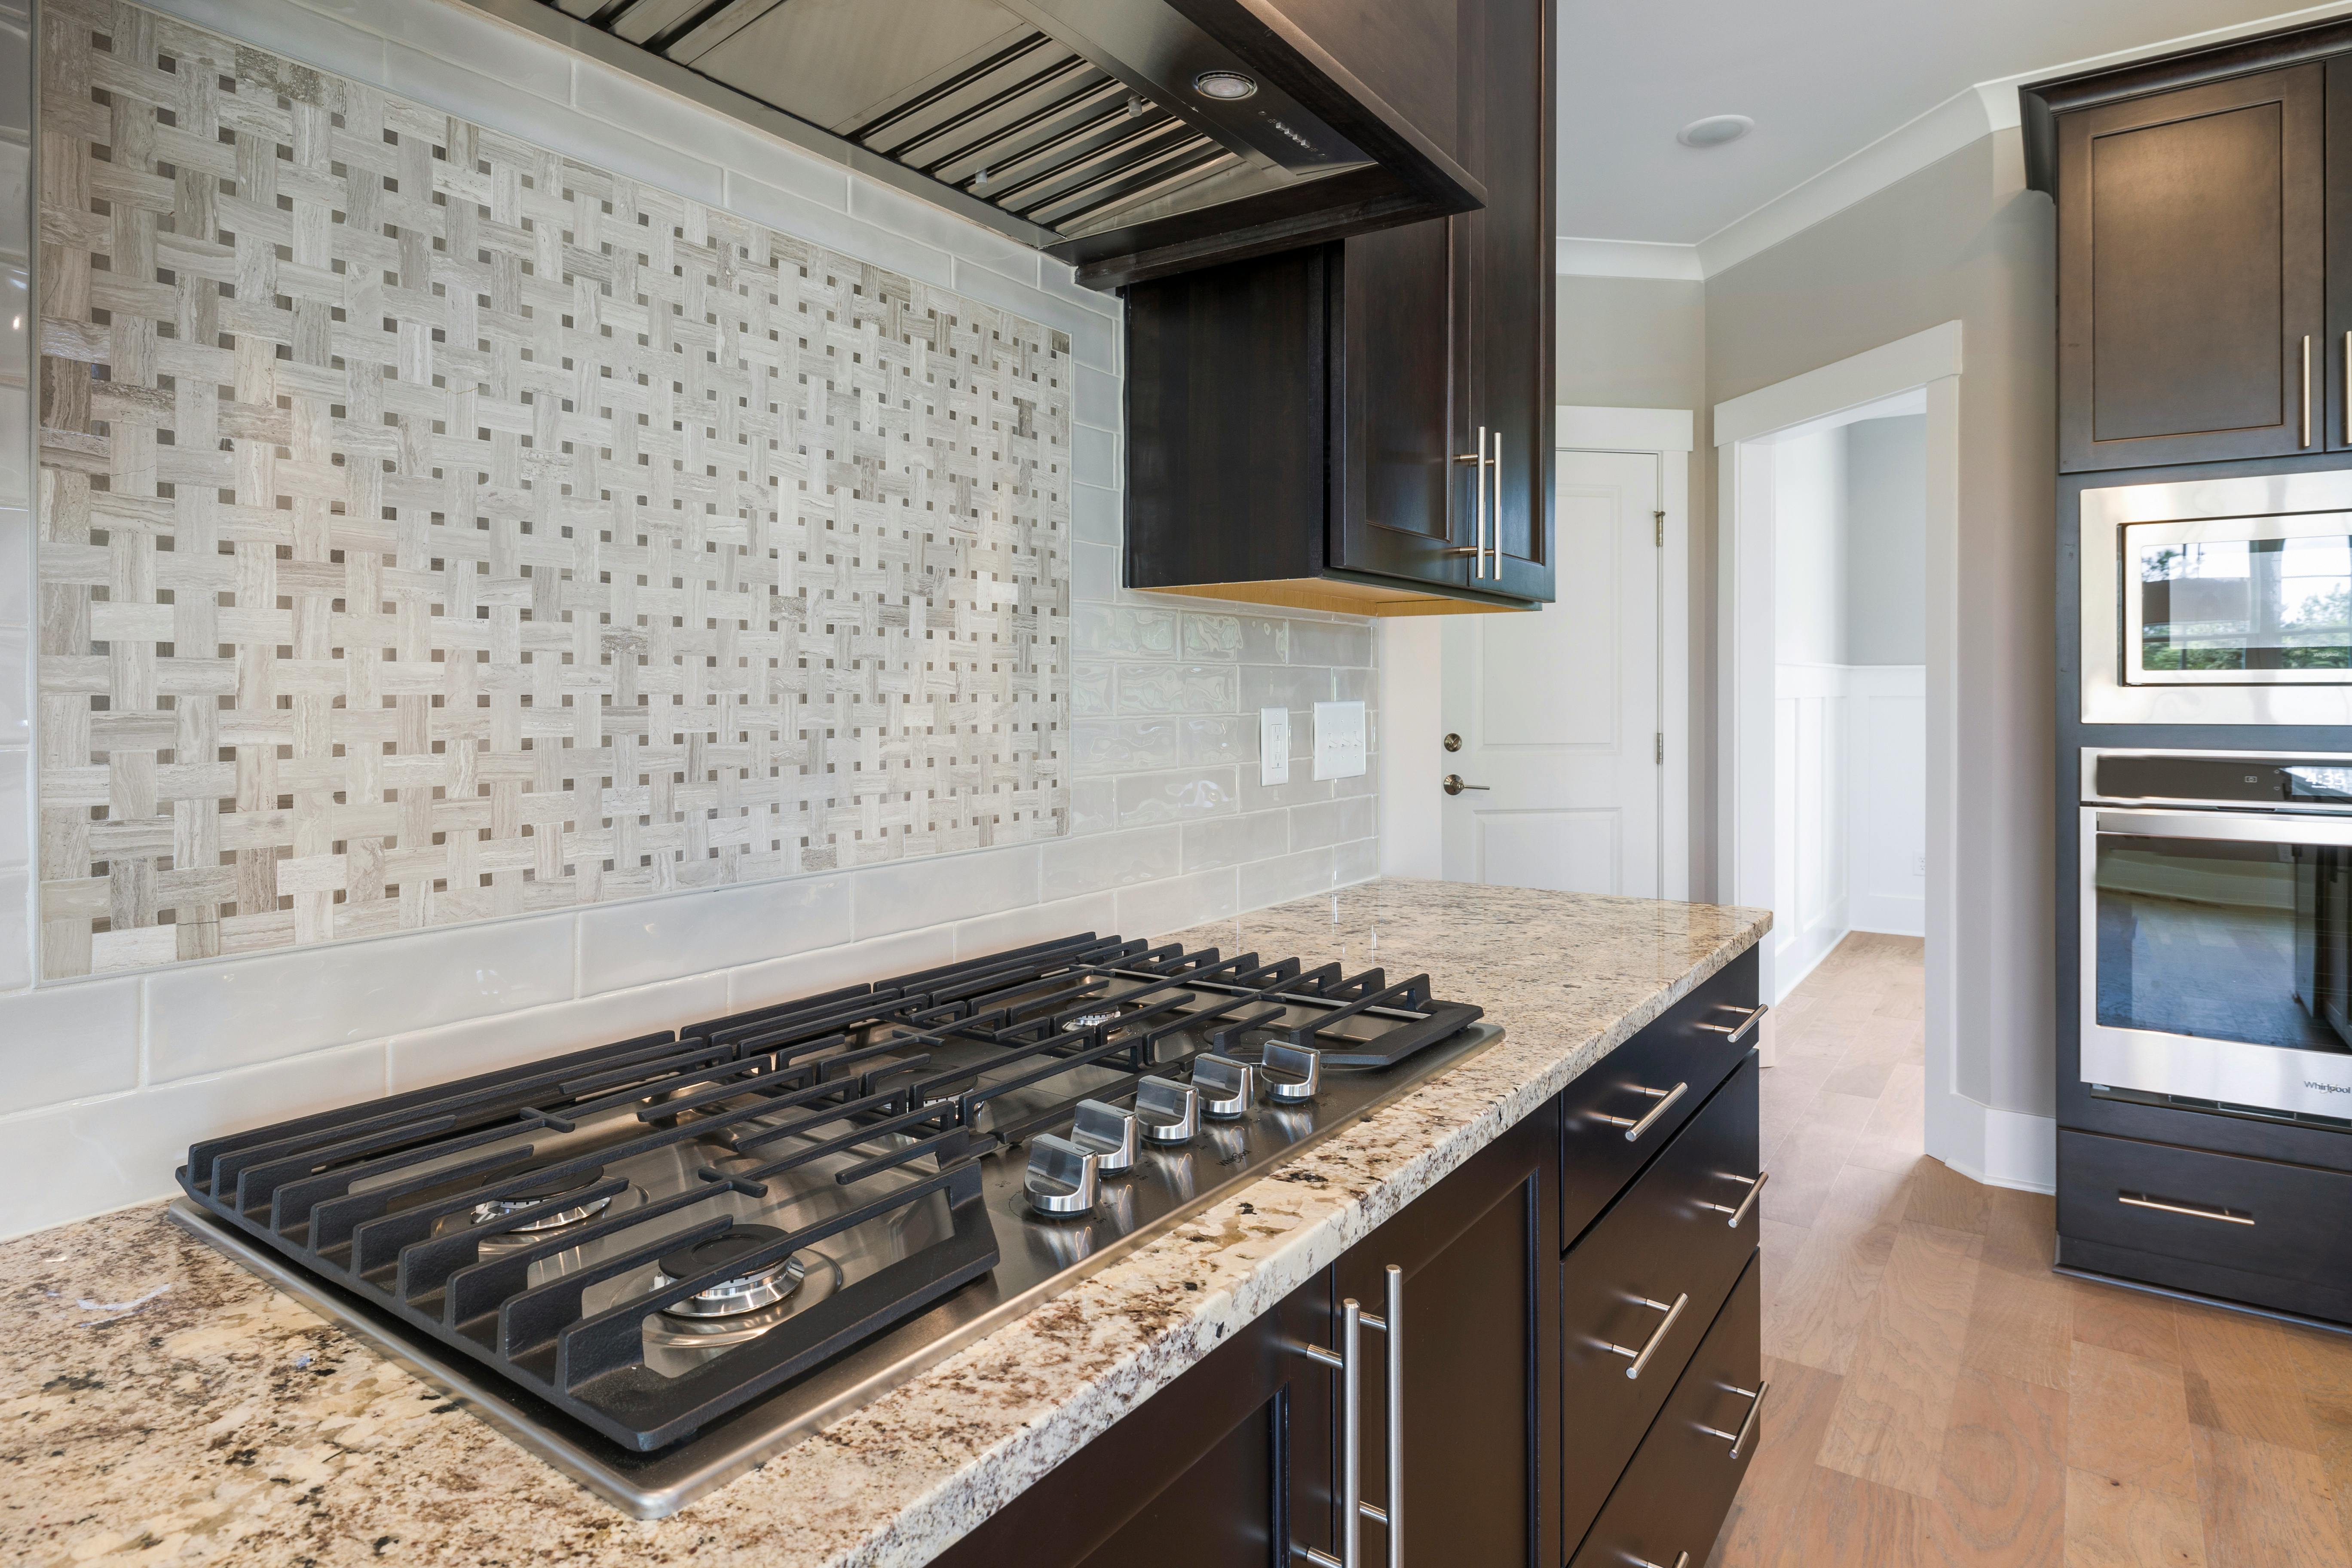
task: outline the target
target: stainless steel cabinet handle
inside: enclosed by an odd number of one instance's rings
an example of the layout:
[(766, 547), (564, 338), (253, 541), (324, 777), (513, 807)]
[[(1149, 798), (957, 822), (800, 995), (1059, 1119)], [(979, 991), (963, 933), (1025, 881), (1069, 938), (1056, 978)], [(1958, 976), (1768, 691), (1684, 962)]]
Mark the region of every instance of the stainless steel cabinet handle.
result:
[(1448, 550), (1445, 554), (1468, 553), (1473, 556), (1474, 577), (1484, 579), (1484, 553), (1486, 532), (1485, 468), (1486, 447), (1486, 427), (1482, 426), (1478, 427), (1476, 449), (1469, 454), (1456, 454), (1455, 462), (1475, 465), (1476, 471), (1474, 475), (1474, 543), (1466, 550)]
[(1631, 1358), (1632, 1363), (1625, 1372), (1628, 1380), (1638, 1378), (1657, 1348), (1673, 1328), (1687, 1305), (1687, 1292), (1679, 1294), (1671, 1305), (1647, 1298), (1635, 1298), (1636, 1304), (1662, 1311), (1665, 1314), (1646, 1342), (1637, 1350), (1612, 1343), (1606, 1346), (1611, 1352)]
[(1747, 1414), (1735, 1434), (1712, 1427), (1703, 1426), (1697, 1428), (1703, 1433), (1727, 1440), (1731, 1444), (1727, 1457), (1735, 1461), (1740, 1457), (1757, 1424), (1762, 1403), (1769, 1391), (1769, 1381), (1762, 1381), (1754, 1392), (1732, 1387), (1727, 1391), (1748, 1398), (1750, 1402)]
[(1595, 1119), (1609, 1124), (1625, 1128), (1625, 1142), (1636, 1142), (1654, 1125), (1662, 1116), (1687, 1092), (1687, 1082), (1679, 1082), (1670, 1089), (1659, 1089), (1638, 1085), (1622, 1086), (1632, 1092), (1655, 1098), (1658, 1103), (1638, 1120), (1598, 1112), (1593, 1113)]
[[(1391, 1264), (1385, 1271), (1386, 1316), (1367, 1315), (1353, 1297), (1343, 1300), (1340, 1348), (1336, 1352), (1315, 1344), (1297, 1347), (1307, 1358), (1340, 1372), (1342, 1390), (1340, 1418), (1342, 1474), (1339, 1554), (1336, 1557), (1318, 1549), (1293, 1542), (1292, 1555), (1321, 1568), (1361, 1568), (1360, 1524), (1368, 1517), (1387, 1530), (1389, 1568), (1402, 1568), (1401, 1501), (1402, 1489), (1402, 1268)], [(1360, 1335), (1367, 1326), (1386, 1337), (1387, 1444), (1388, 1507), (1369, 1503), (1362, 1499), (1360, 1413)]]
[(1500, 577), (1500, 531), (1503, 505), (1503, 485), (1502, 433), (1498, 426), (1493, 433), (1493, 496), (1489, 510), (1491, 519), (1490, 535), (1491, 539), (1490, 576), (1498, 581)]
[(2256, 1223), (2252, 1215), (2234, 1213), (2224, 1208), (2160, 1201), (2139, 1194), (2118, 1193), (2116, 1201), (2126, 1205), (2250, 1226)]
[(1468, 784), (1464, 782), (1459, 775), (1448, 773), (1443, 782), (1444, 790), (1450, 797), (1466, 792), (1486, 792), (1491, 787)]
[(1748, 1194), (1737, 1206), (1708, 1203), (1700, 1205), (1705, 1208), (1727, 1214), (1729, 1217), (1727, 1223), (1729, 1228), (1738, 1228), (1757, 1202), (1758, 1198), (1769, 1178), (1768, 1171), (1751, 1178), (1723, 1173), (1725, 1179), (1747, 1183), (1749, 1188)]
[(2311, 337), (2306, 334), (2302, 338), (2301, 353), (2301, 429), (2300, 445), (2305, 448), (2312, 445), (2311, 420)]
[(1736, 1043), (1759, 1023), (1769, 1010), (1768, 1005), (1759, 1005), (1748, 1011), (1740, 1023), (1734, 1025), (1700, 1023), (1694, 1026), (1698, 1029), (1724, 1034), (1727, 1037), (1727, 1043)]

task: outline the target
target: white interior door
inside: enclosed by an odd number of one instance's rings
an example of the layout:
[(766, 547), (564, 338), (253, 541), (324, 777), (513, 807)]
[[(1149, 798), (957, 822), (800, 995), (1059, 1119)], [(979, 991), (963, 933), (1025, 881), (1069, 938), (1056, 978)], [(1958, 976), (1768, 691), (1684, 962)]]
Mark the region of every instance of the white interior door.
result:
[(1443, 710), (1445, 731), (1461, 741), (1443, 768), (1472, 787), (1444, 803), (1443, 855), (1446, 879), (1654, 898), (1662, 891), (1661, 559), (1660, 460), (1656, 454), (1562, 450), (1557, 465), (1557, 601), (1536, 613), (1449, 616), (1444, 632)]

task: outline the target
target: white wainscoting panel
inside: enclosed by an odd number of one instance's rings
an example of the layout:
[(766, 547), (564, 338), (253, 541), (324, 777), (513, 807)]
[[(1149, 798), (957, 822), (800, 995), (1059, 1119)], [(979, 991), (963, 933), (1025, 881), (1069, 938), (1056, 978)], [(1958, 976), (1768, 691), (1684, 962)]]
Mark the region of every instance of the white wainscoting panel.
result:
[(1839, 665), (1782, 663), (1775, 668), (1775, 926), (1774, 1002), (1785, 996), (1849, 931), (1847, 902), (1847, 797), (1848, 668)]
[(1848, 795), (1850, 816), (1848, 912), (1851, 929), (1925, 938), (1926, 925), (1926, 671), (1924, 666), (1850, 666), (1846, 673), (1849, 719)]

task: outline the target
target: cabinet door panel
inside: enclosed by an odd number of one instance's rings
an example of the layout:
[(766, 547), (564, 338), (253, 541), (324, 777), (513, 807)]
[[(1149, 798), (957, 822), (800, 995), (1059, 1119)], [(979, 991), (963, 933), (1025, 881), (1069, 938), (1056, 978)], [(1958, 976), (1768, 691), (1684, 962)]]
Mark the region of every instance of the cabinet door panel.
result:
[(1463, 279), (1457, 250), (1468, 232), (1460, 221), (1449, 219), (1391, 229), (1347, 240), (1343, 247), (1339, 370), (1333, 380), (1346, 390), (1333, 422), (1336, 486), (1332, 565), (1451, 585), (1467, 581), (1467, 560), (1445, 552), (1456, 541), (1456, 517), (1465, 517), (1473, 470), (1453, 460), (1461, 445), (1454, 389), (1459, 384), (1456, 291)]
[(2324, 363), (2324, 68), (2314, 63), (2069, 113), (2061, 121), (2060, 340), (2062, 468), (2071, 470), (2284, 455), (2315, 446), (2325, 434), (2319, 374)]
[[(1549, 1446), (1558, 1418), (1556, 1341), (1557, 1284), (1552, 1142), (1559, 1136), (1555, 1107), (1531, 1117), (1411, 1205), (1339, 1261), (1336, 1289), (1377, 1313), (1383, 1305), (1387, 1266), (1402, 1268), (1403, 1539), (1407, 1563), (1439, 1568), (1462, 1563), (1551, 1568), (1558, 1561), (1555, 1458)], [(1387, 1504), (1387, 1383), (1382, 1336), (1365, 1333), (1360, 1418), (1366, 1500)], [(1385, 1562), (1387, 1545), (1378, 1524), (1363, 1524), (1366, 1562)]]
[(1470, 309), (1471, 427), (1485, 426), (1490, 453), (1499, 452), (1500, 468), (1486, 469), (1490, 548), (1486, 577), (1473, 584), (1545, 601), (1553, 598), (1554, 268), (1551, 86), (1553, 75), (1552, 0), (1486, 0), (1479, 101), (1483, 110), (1488, 204), (1461, 220), (1472, 232), (1473, 272)]
[(988, 1568), (1005, 1563), (1046, 1568), (1285, 1568), (1293, 1540), (1317, 1545), (1330, 1540), (1333, 1416), (1336, 1378), (1297, 1352), (1297, 1345), (1333, 1343), (1331, 1275), (1327, 1269), (1015, 1498), (937, 1559), (943, 1568)]

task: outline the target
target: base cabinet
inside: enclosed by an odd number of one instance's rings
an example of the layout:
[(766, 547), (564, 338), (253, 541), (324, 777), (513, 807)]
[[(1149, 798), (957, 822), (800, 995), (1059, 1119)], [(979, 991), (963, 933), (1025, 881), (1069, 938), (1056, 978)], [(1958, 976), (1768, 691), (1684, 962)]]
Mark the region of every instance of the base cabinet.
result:
[[(1027, 1568), (1283, 1568), (1311, 1559), (1387, 1568), (1394, 1527), (1409, 1568), (1540, 1568), (1705, 1560), (1754, 1445), (1706, 1436), (1708, 1428), (1738, 1435), (1759, 1367), (1760, 1316), (1754, 1259), (1758, 1072), (1750, 1043), (1726, 1037), (1756, 1005), (1756, 966), (1745, 955), (1620, 1048), (1643, 1072), (1685, 1085), (1682, 1120), (1660, 1117), (1637, 1139), (1595, 1140), (1596, 1105), (1623, 1097), (1580, 1079), (1409, 1204), (1347, 1253), (985, 1521), (938, 1560), (957, 1568), (1017, 1563)], [(1562, 1190), (1582, 1193), (1598, 1217), (1564, 1227)], [(1612, 1541), (1677, 1540), (1647, 1560), (1624, 1558)], [(1352, 1555), (1347, 1510), (1350, 1447), (1359, 1487)], [(1358, 1321), (1352, 1378), (1342, 1370), (1351, 1302)]]

